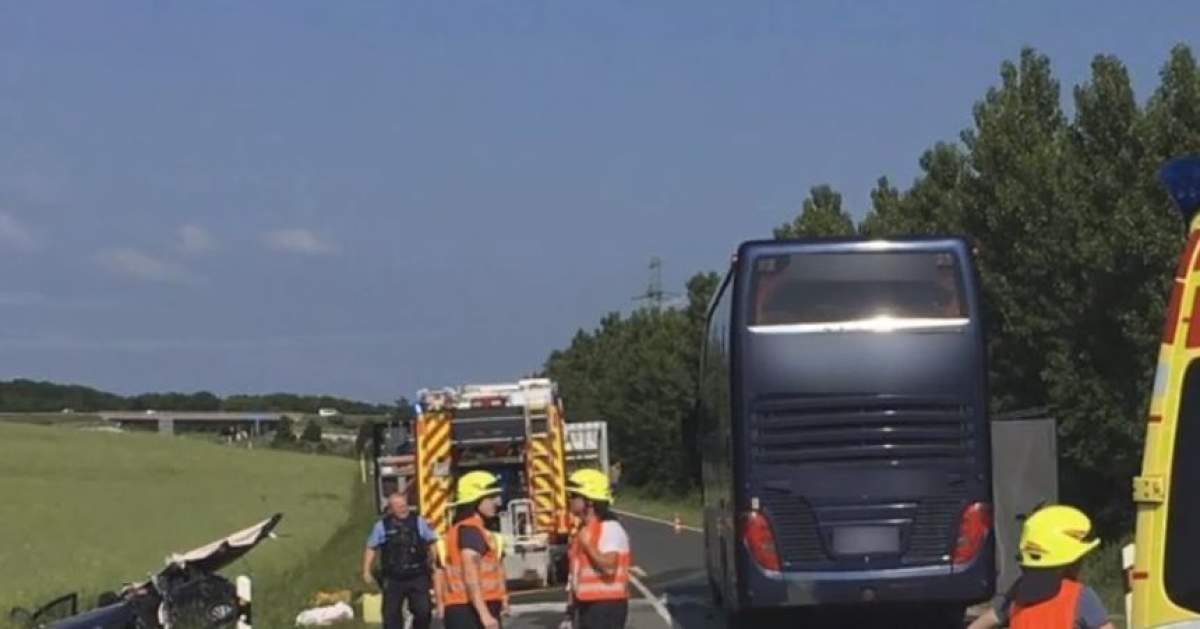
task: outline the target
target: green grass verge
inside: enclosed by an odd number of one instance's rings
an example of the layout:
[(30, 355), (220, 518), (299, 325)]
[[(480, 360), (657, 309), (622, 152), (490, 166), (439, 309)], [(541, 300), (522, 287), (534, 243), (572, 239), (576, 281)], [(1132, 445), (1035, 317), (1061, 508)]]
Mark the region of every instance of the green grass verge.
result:
[(312, 596), (319, 591), (351, 590), (354, 595), (353, 604), (356, 621), (341, 623), (337, 627), (353, 628), (378, 627), (359, 622), (361, 610), (358, 600), (366, 587), (361, 580), (361, 558), (365, 541), (375, 518), (371, 486), (361, 484), (356, 476), (349, 506), (349, 510), (340, 526), (329, 539), (302, 562), (284, 571), (263, 576), (255, 581), (254, 605), (255, 611), (255, 626), (270, 627), (289, 627), (294, 625), (296, 615), (308, 607)]
[[(81, 606), (90, 607), (100, 591), (119, 588), (122, 583), (138, 580), (161, 567), (168, 553), (190, 550), (281, 511), (285, 516), (276, 532), (280, 535), (228, 570), (228, 574), (251, 574), (268, 600), (278, 596), (272, 577), (308, 562), (358, 510), (370, 513), (369, 508), (359, 509), (349, 483), (358, 476), (358, 464), (347, 459), (257, 449), (253, 451), (151, 434), (113, 434), (0, 422), (0, 545), (0, 615), (14, 606), (28, 607), (74, 590), (81, 593)], [(346, 558), (349, 571), (358, 559)]]
[(615, 497), (614, 507), (620, 510), (670, 521), (677, 515), (686, 526), (700, 527), (702, 523), (701, 512), (701, 500), (698, 492), (680, 495), (653, 491), (646, 488), (632, 487), (621, 487)]

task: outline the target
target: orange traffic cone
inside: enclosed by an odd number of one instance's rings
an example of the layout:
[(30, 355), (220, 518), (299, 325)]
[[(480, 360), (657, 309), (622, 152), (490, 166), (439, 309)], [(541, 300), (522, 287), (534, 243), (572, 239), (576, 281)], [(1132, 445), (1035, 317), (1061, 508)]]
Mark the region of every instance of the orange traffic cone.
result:
[(677, 534), (681, 532), (683, 527), (681, 520), (678, 514), (675, 514), (673, 525), (674, 530)]

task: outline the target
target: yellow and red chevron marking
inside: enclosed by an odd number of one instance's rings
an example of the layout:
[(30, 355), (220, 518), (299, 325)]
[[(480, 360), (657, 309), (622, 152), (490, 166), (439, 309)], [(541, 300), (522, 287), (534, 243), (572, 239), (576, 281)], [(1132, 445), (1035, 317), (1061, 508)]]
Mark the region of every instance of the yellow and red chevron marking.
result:
[[(555, 509), (557, 514), (564, 514), (568, 512), (566, 485), (565, 442), (565, 429), (564, 420), (556, 404), (550, 404), (548, 414), (548, 437), (550, 449), (551, 464), (553, 468), (554, 498)], [(565, 523), (565, 518), (555, 517), (554, 527), (560, 535), (568, 533)]]
[(528, 461), (530, 484), (530, 493), (534, 503), (536, 527), (539, 532), (552, 533), (556, 529), (555, 522), (556, 515), (554, 495), (554, 470), (551, 458), (551, 451), (545, 437), (538, 437), (531, 440)]
[(430, 412), (420, 416), (417, 421), (417, 468), (419, 493), (419, 510), (438, 534), (443, 535), (448, 532), (451, 482), (450, 472), (451, 458), (451, 416), (444, 412)]

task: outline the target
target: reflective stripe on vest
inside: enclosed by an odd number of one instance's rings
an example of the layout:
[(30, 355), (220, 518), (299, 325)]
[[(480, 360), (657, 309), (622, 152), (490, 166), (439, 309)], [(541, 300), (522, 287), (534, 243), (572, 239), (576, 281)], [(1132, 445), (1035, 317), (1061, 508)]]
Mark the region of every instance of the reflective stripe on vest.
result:
[(1023, 606), (1014, 602), (1012, 607), (1010, 629), (1074, 629), (1076, 623), (1078, 603), (1084, 587), (1079, 582), (1069, 579), (1064, 579), (1057, 595), (1045, 601), (1028, 606)]
[(488, 531), (484, 527), (482, 518), (477, 514), (452, 525), (446, 538), (445, 585), (446, 589), (444, 601), (445, 605), (470, 604), (470, 599), (466, 584), (463, 555), (459, 547), (460, 531), (462, 527), (471, 527), (477, 529), (488, 548), (480, 558), (479, 575), (481, 595), (485, 601), (502, 601), (505, 593), (505, 573), (498, 559)]
[[(569, 550), (571, 569), (572, 588), (576, 599), (585, 602), (625, 600), (629, 598), (628, 589), (630, 574), (631, 555), (628, 550), (619, 552), (615, 574), (607, 575), (596, 569), (581, 547), (578, 538), (573, 541)], [(592, 521), (582, 534), (587, 535), (592, 546), (598, 548), (601, 537), (603, 525), (601, 521)]]

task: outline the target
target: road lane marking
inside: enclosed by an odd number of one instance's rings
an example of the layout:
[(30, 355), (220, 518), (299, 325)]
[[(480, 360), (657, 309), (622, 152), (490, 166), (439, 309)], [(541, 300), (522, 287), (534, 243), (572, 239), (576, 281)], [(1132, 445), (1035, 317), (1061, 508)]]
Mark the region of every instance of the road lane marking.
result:
[[(675, 527), (673, 522), (661, 519), (616, 509), (612, 510), (620, 515), (664, 525), (670, 527)], [(703, 533), (702, 529), (686, 525), (679, 526), (683, 530), (696, 533)]]
[[(511, 605), (511, 616), (517, 616), (527, 614), (554, 613), (565, 614), (566, 608), (566, 602), (542, 602), (536, 603), (515, 604)], [(631, 609), (646, 607), (653, 607), (653, 600), (631, 599), (629, 603)]]
[[(660, 589), (665, 589), (669, 587), (685, 584), (693, 584), (697, 586), (707, 585), (704, 580), (706, 576), (704, 569), (698, 569), (691, 574), (673, 578), (660, 582), (655, 582), (650, 584)], [(638, 575), (644, 578), (645, 575)]]
[(533, 603), (515, 604), (511, 605), (511, 612), (513, 616), (529, 613), (539, 613), (552, 612), (565, 613), (566, 607), (566, 602), (544, 602), (540, 603)]
[(563, 590), (563, 586), (549, 586), (547, 587), (542, 587), (534, 589), (513, 590), (509, 592), (510, 597), (525, 596), (536, 594), (543, 594), (548, 592), (559, 591)]
[(644, 598), (649, 601), (657, 613), (663, 620), (667, 627), (675, 628), (676, 624), (673, 621), (670, 611), (662, 601), (654, 595), (636, 575), (632, 574), (633, 570), (631, 570), (630, 581), (640, 592)]

